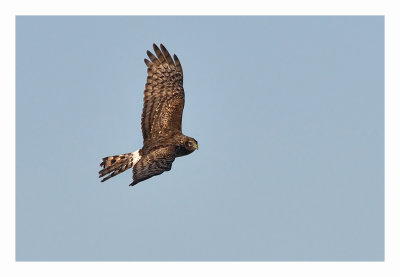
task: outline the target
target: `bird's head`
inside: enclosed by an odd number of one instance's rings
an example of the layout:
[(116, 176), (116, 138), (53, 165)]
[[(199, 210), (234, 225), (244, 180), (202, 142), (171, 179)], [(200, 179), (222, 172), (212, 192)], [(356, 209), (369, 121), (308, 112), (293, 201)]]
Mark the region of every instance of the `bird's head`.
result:
[(197, 141), (193, 138), (189, 137), (187, 137), (184, 144), (185, 148), (190, 152), (194, 152), (193, 151), (198, 149), (198, 145)]

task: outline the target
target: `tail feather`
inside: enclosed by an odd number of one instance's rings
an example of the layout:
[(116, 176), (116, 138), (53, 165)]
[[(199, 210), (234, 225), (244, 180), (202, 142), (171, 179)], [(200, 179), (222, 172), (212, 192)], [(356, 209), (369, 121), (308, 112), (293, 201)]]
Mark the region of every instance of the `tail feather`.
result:
[(140, 160), (141, 156), (139, 150), (134, 152), (118, 155), (111, 156), (103, 158), (101, 163), (100, 164), (103, 168), (103, 169), (99, 171), (99, 178), (107, 176), (100, 181), (103, 182), (121, 173), (130, 168), (131, 168)]

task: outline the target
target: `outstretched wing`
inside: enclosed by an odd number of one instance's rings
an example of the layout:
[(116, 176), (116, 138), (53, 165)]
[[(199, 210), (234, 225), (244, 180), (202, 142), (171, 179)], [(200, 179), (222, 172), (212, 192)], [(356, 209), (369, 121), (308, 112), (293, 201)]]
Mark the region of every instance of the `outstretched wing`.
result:
[(165, 171), (169, 171), (175, 158), (175, 146), (167, 146), (169, 147), (164, 147), (156, 149), (152, 151), (148, 154), (142, 157), (133, 167), (133, 182), (129, 185), (132, 186), (140, 182), (150, 178), (154, 176), (162, 174)]
[(144, 93), (144, 102), (141, 121), (141, 125), (144, 145), (149, 144), (160, 139), (169, 137), (175, 133), (181, 133), (181, 128), (182, 114), (184, 106), (183, 71), (180, 62), (175, 54), (172, 59), (166, 48), (162, 44), (160, 45), (161, 51), (154, 43), (153, 46), (156, 57), (149, 51), (147, 51), (150, 61), (146, 59), (144, 60), (147, 66), (147, 80)]

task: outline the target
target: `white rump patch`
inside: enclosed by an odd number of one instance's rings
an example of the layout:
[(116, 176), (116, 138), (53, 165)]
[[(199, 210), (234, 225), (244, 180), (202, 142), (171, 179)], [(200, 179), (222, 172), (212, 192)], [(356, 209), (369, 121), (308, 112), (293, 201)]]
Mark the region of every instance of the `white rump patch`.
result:
[(138, 150), (134, 152), (132, 152), (133, 166), (141, 159), (141, 155), (139, 154), (139, 150)]

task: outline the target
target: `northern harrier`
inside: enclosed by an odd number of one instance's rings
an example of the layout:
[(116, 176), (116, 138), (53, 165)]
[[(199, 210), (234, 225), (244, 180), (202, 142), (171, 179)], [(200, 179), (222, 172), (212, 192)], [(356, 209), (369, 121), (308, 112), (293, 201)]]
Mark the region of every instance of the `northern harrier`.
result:
[(130, 186), (162, 173), (171, 169), (172, 164), (176, 157), (187, 155), (198, 149), (198, 144), (195, 139), (182, 134), (181, 125), (185, 98), (183, 86), (183, 72), (179, 59), (175, 54), (172, 58), (166, 48), (161, 44), (159, 49), (154, 43), (153, 46), (156, 57), (149, 51), (147, 51), (150, 61), (146, 59), (144, 61), (147, 66), (147, 81), (145, 85), (143, 103), (143, 109), (141, 119), (141, 126), (143, 138), (143, 147), (135, 152), (112, 156), (103, 158), (100, 166), (104, 167), (99, 172), (99, 177), (104, 177), (101, 181), (103, 182), (111, 178), (132, 167), (133, 167), (133, 180)]

